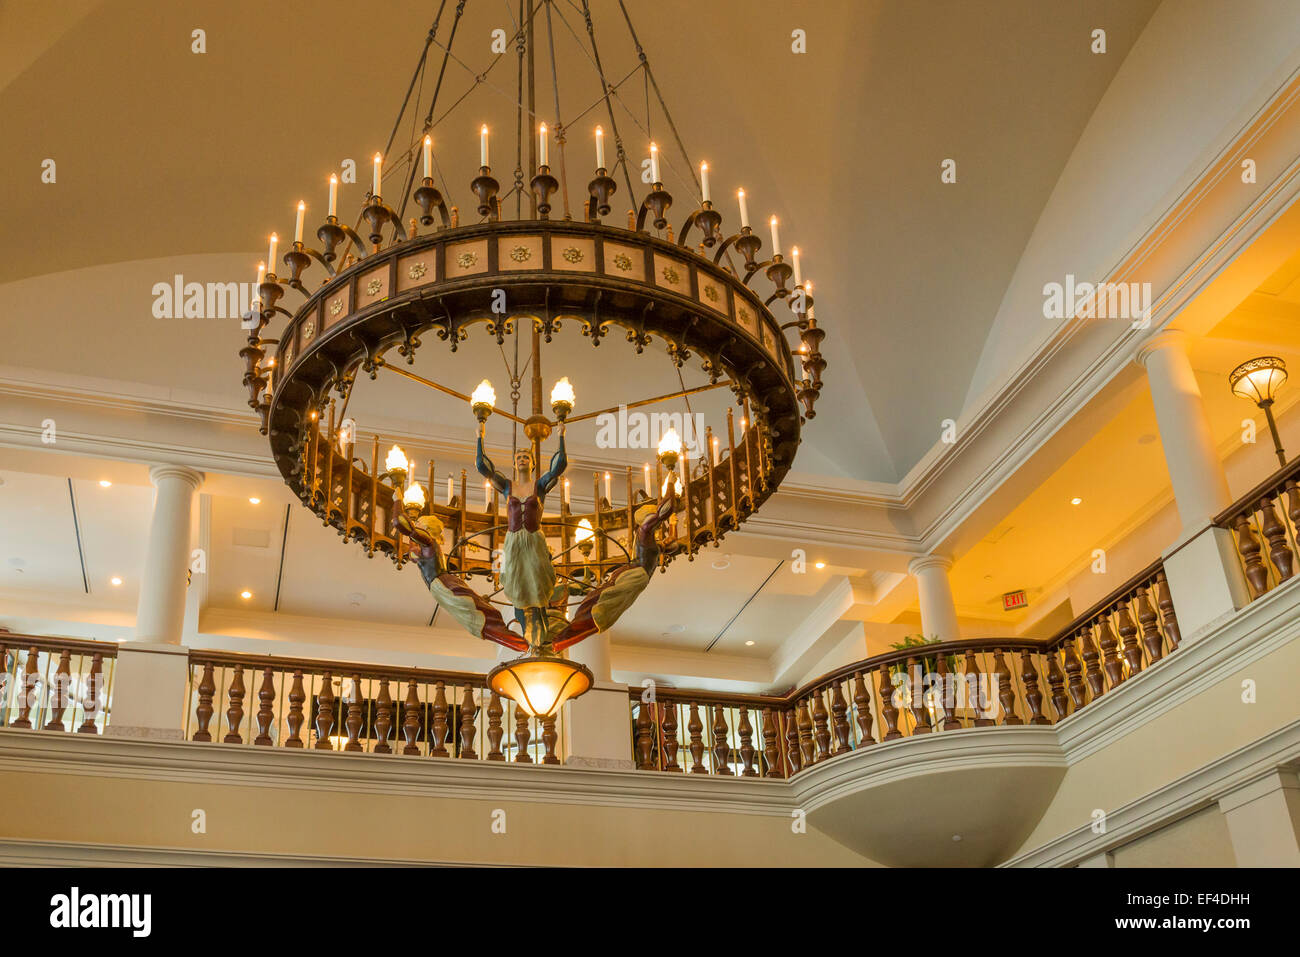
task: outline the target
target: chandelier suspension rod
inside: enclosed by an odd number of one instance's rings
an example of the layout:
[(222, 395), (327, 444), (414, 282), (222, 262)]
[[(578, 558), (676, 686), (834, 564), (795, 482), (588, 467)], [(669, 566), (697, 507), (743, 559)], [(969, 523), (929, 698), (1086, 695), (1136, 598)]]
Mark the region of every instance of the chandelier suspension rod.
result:
[(589, 0), (582, 0), (582, 9), (591, 45), (594, 62), (601, 82), (603, 97), (606, 103), (617, 154), (617, 161), (622, 167), (628, 191), (628, 200), (635, 209), (636, 203), (636, 191), (633, 187), (622, 138), (618, 126), (610, 96), (610, 87), (603, 69), (595, 37), (593, 23), (589, 6)]
[(562, 119), (559, 91), (558, 72), (554, 42), (554, 34), (551, 9), (555, 0), (545, 0), (548, 40), (550, 52), (552, 80), (555, 103), (555, 120), (560, 163), (559, 174), (564, 215), (566, 220), (571, 217), (565, 158), (565, 142), (567, 138), (567, 129)]
[(671, 393), (620, 405), (575, 416), (571, 415), (565, 420), (570, 424), (595, 418), (601, 415), (616, 413), (621, 409), (632, 409), (725, 387), (729, 387), (733, 384), (728, 381), (684, 389)]
[(426, 38), (424, 47), (417, 63), (401, 107), (395, 120), (394, 126), (383, 152), (384, 157), (389, 156), (403, 117), (408, 106), (413, 92), (426, 62), (429, 49), (436, 36), (442, 14), (445, 8), (446, 0), (442, 0)]
[[(376, 367), (388, 370), (467, 403), (471, 402), (471, 397), (456, 390), (393, 365), (380, 359), (376, 361)], [(523, 425), (523, 420), (503, 410), (497, 409), (493, 413)]]

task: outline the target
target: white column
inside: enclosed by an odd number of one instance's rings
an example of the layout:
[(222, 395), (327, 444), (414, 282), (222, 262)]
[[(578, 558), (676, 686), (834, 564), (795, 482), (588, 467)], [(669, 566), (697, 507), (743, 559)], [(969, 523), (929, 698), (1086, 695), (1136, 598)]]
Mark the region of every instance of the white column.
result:
[(627, 685), (616, 683), (611, 679), (610, 638), (609, 633), (596, 633), (568, 649), (567, 655), (572, 660), (586, 665), (593, 673), (595, 683), (589, 691), (565, 705), (566, 764), (581, 767), (624, 770), (635, 768), (632, 749), (630, 703)]
[(150, 477), (156, 491), (144, 571), (141, 581), (137, 613), (136, 641), (180, 645), (184, 619), (188, 568), (190, 563), (191, 514), (195, 492), (204, 479), (202, 473), (180, 466), (160, 465), (150, 468)]
[(940, 555), (926, 555), (914, 559), (909, 563), (908, 571), (916, 579), (919, 599), (922, 635), (926, 638), (937, 637), (943, 640), (956, 640), (961, 638), (955, 605), (947, 573), (952, 564), (951, 559)]
[(1300, 839), (1297, 834), (1300, 829), (1300, 781), (1293, 770), (1274, 770), (1220, 798), (1218, 803), (1227, 825), (1238, 867), (1300, 867)]
[(1210, 428), (1203, 401), (1187, 352), (1186, 335), (1179, 330), (1165, 330), (1143, 345), (1137, 357), (1146, 370), (1169, 474), (1184, 532), (1198, 532), (1233, 502)]
[(586, 666), (592, 671), (596, 685), (611, 683), (612, 679), (610, 656), (610, 639), (608, 633), (596, 633), (568, 649), (568, 658)]
[(1167, 467), (1182, 526), (1182, 536), (1163, 557), (1171, 597), (1185, 642), (1250, 602), (1231, 531), (1212, 526), (1213, 518), (1233, 502), (1188, 354), (1186, 334), (1178, 330), (1165, 330), (1143, 345), (1136, 359), (1146, 370)]

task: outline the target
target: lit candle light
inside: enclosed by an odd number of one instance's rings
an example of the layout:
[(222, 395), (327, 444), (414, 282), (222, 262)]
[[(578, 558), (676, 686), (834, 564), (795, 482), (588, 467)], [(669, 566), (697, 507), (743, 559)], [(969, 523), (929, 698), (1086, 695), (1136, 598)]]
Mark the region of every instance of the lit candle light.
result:
[(484, 479), (484, 503), (483, 507), (485, 512), (490, 508), (491, 495), (491, 488), (489, 479)]
[(539, 128), (539, 166), (544, 167), (549, 167), (548, 133), (547, 126), (543, 121)]
[(329, 199), (328, 215), (331, 217), (336, 217), (338, 178), (336, 174), (331, 174), (330, 178)]
[(605, 498), (612, 506), (611, 476), (610, 472), (606, 471), (604, 474)]
[(650, 151), (651, 175), (652, 183), (657, 184), (661, 183), (659, 162), (657, 145), (652, 142), (650, 145)]
[(488, 126), (482, 124), (480, 134), (480, 165), (485, 168), (489, 166)]
[(266, 264), (263, 262), (259, 262), (257, 276), (257, 285), (259, 290), (265, 279), (266, 269)]
[(277, 247), (278, 245), (278, 236), (275, 232), (270, 235), (270, 243), (267, 261), (269, 270), (273, 273), (275, 268)]
[(791, 251), (793, 262), (793, 274), (796, 287), (803, 285), (802, 273), (800, 263), (800, 255), (798, 247), (794, 246)]
[(447, 505), (450, 506), (454, 497), (454, 491), (453, 478), (450, 473), (447, 478)]
[(297, 207), (294, 242), (297, 244), (302, 244), (302, 238), (305, 210), (305, 202), (300, 201)]
[(720, 459), (720, 446), (718, 437), (714, 436), (712, 439), (712, 464), (715, 466), (719, 465)]
[(382, 154), (376, 153), (373, 159), (373, 169), (372, 194), (375, 198), (380, 196), (380, 188), (382, 176)]
[(432, 153), (431, 149), (432, 143), (431, 136), (425, 135), (423, 142), (423, 174), (425, 179), (432, 179)]
[(772, 254), (776, 256), (781, 254), (778, 229), (778, 223), (777, 216), (772, 215), (769, 222), (773, 249)]
[(737, 190), (737, 195), (741, 224), (742, 228), (749, 228), (750, 225), (745, 190), (742, 188)]
[(652, 490), (650, 474), (650, 466), (646, 463), (644, 466), (644, 489), (647, 496), (650, 496)]
[(567, 478), (564, 480), (563, 493), (563, 503), (567, 505), (571, 504), (570, 493), (570, 482)]
[(605, 169), (604, 135), (601, 127), (597, 126), (595, 132), (596, 165), (598, 169)]
[(704, 203), (710, 203), (710, 192), (708, 176), (708, 166), (707, 162), (700, 163), (701, 185), (701, 189), (702, 199)]

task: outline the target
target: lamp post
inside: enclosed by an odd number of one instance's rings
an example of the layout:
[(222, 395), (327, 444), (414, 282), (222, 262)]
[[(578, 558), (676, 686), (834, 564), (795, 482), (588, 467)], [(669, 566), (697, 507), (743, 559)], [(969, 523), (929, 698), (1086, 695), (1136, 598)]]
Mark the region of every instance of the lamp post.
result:
[(1264, 411), (1280, 465), (1286, 467), (1287, 461), (1272, 411), (1277, 391), (1287, 380), (1286, 365), (1280, 357), (1265, 356), (1248, 360), (1237, 367), (1229, 374), (1229, 384), (1234, 395), (1252, 401)]

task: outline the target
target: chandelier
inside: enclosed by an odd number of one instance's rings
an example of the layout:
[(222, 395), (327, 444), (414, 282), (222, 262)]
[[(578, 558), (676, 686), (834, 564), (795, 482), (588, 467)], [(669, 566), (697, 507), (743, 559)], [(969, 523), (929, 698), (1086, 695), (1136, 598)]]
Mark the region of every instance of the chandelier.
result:
[[(404, 151), (374, 154), (370, 188), (352, 225), (339, 217), (339, 176), (328, 180), (328, 211), (311, 245), (303, 238), (307, 204), (299, 201), (293, 240), (278, 258), (279, 237), (272, 232), (243, 349), (243, 383), (284, 480), (300, 501), (346, 539), (402, 565), (417, 562), (437, 603), (474, 634), (524, 653), (490, 673), (491, 688), (544, 719), (592, 684), (592, 673), (562, 656), (565, 648), (609, 626), (638, 596), (654, 571), (725, 537), (775, 492), (791, 466), (805, 420), (813, 418), (825, 367), (810, 287), (801, 274), (798, 248), (782, 251), (776, 215), (767, 220), (771, 250), (750, 226), (747, 195), (737, 188), (734, 227), (712, 201), (708, 163), (694, 164), (676, 141), (695, 190), (675, 232), (669, 214), (679, 204), (663, 184), (661, 147), (647, 140), (648, 188), (640, 189), (618, 125), (619, 89), (605, 78), (588, 1), (580, 3), (616, 159), (607, 167), (604, 125), (582, 129), (541, 121), (535, 96), (535, 32), (546, 19), (559, 114), (552, 17), (566, 14), (553, 0), (520, 0), (516, 45), (519, 75), (513, 187), (504, 192), (494, 172), (492, 131), (479, 128), (479, 164), (461, 197), (473, 214), (464, 216), (435, 172), (435, 110), (452, 47), (436, 40), (446, 1), (442, 0), (411, 83), (422, 77), (432, 44), (444, 49), (442, 69), (423, 128)], [(709, 384), (661, 395), (624, 397), (627, 409), (688, 400), (697, 393), (726, 387), (735, 399), (693, 449), (672, 429), (661, 437), (653, 461), (618, 478), (594, 472), (591, 510), (574, 513), (563, 442), (566, 427), (616, 410), (583, 411), (567, 376), (555, 382), (547, 415), (541, 368), (553, 344), (576, 332), (595, 346), (620, 338), (637, 357), (663, 351), (676, 370), (695, 362)], [(472, 493), (465, 470), (440, 493), (432, 460), (421, 484), (402, 449), (376, 435), (366, 450), (344, 424), (354, 388), (381, 375), (403, 377), (458, 402), (479, 421), (478, 469), (486, 478), (482, 500)], [(509, 410), (500, 406), (486, 368), (464, 369), (457, 347), (473, 333), (516, 345)], [(511, 422), (516, 437), (511, 475), (492, 466), (485, 425), (493, 414)], [(570, 179), (564, 145), (578, 133), (589, 134), (595, 172)], [(442, 342), (442, 382), (402, 368)], [(623, 9), (645, 78), (658, 91), (649, 62)], [(543, 474), (543, 447), (555, 437), (560, 447)], [(626, 220), (611, 213), (626, 188)], [(452, 40), (466, 4), (455, 6)], [(527, 383), (517, 359), (527, 349)]]

